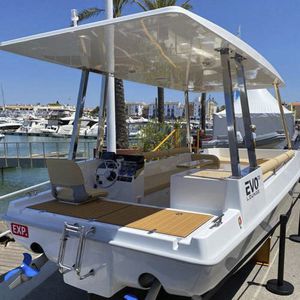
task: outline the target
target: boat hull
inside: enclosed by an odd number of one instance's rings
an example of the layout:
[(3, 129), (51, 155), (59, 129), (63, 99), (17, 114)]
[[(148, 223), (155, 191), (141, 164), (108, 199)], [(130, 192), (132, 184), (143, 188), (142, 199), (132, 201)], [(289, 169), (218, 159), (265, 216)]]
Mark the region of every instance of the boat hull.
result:
[[(254, 231), (217, 264), (211, 265), (206, 265), (188, 262), (148, 253), (114, 245), (108, 239), (106, 242), (89, 239), (87, 241), (82, 261), (83, 261), (81, 273), (83, 276), (93, 270), (95, 274), (81, 281), (75, 271), (71, 271), (64, 274), (64, 281), (68, 284), (75, 286), (86, 291), (106, 297), (110, 297), (123, 288), (127, 286), (141, 288), (139, 281), (140, 276), (145, 273), (153, 274), (161, 283), (166, 291), (171, 294), (186, 296), (202, 295), (217, 286), (220, 281), (231, 272), (234, 267), (242, 261), (245, 257), (272, 229), (278, 221), (280, 214), (287, 212), (292, 204), (293, 199), (288, 193), (273, 211), (256, 227)], [(33, 240), (43, 246), (45, 253), (50, 260), (57, 262), (61, 233), (57, 231), (30, 226), (31, 241)], [(77, 237), (70, 237), (68, 241), (66, 251), (68, 254), (65, 258), (64, 263), (68, 265), (73, 265), (75, 260), (78, 241)], [(16, 235), (17, 240), (24, 244), (24, 238), (19, 239)], [(31, 242), (25, 245), (30, 248)]]

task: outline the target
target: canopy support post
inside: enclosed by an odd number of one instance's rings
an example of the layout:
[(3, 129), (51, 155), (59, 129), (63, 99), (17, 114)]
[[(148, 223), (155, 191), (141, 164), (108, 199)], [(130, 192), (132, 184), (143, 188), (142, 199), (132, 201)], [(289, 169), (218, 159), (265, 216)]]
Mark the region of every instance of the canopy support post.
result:
[(188, 91), (186, 91), (184, 92), (185, 102), (185, 111), (186, 123), (187, 137), (187, 141), (188, 147), (190, 152), (192, 152), (191, 136), (190, 129), (190, 118), (189, 101), (189, 95)]
[[(108, 73), (106, 78), (107, 82), (106, 104), (107, 112), (107, 136), (106, 134), (107, 150), (109, 152), (116, 152), (116, 123), (115, 118), (116, 120), (115, 111), (115, 84), (114, 75)], [(114, 33), (113, 28), (109, 28), (105, 33), (105, 40), (109, 46), (107, 55), (108, 69), (113, 71), (114, 67)], [(106, 0), (106, 19), (113, 19), (113, 0)]]
[(250, 171), (254, 170), (257, 166), (257, 163), (255, 149), (255, 143), (252, 132), (251, 128), (252, 124), (251, 119), (249, 107), (247, 91), (246, 82), (243, 63), (241, 62), (245, 59), (240, 55), (236, 54), (235, 58), (236, 66), (237, 77), (238, 87), (240, 95), (241, 104), (243, 119), (245, 134), (245, 144), (247, 149), (250, 169)]
[(103, 75), (102, 78), (101, 91), (99, 107), (98, 118), (98, 125), (97, 144), (97, 151), (96, 156), (98, 157), (100, 152), (101, 152), (103, 147), (105, 135), (105, 111), (106, 103), (107, 85), (108, 81), (107, 80), (107, 76)]
[(282, 105), (282, 102), (280, 93), (278, 83), (274, 83), (273, 85), (274, 85), (275, 92), (279, 107), (282, 123), (285, 134), (285, 136), (287, 144), (288, 149), (292, 149), (291, 141), (290, 138), (284, 113)]
[(106, 103), (107, 111), (107, 133), (106, 137), (107, 145), (107, 151), (110, 152), (116, 152), (116, 132), (115, 111), (115, 99), (114, 78), (111, 74), (106, 77), (107, 83)]
[(230, 154), (231, 165), (232, 177), (241, 177), (240, 163), (239, 158), (238, 146), (236, 134), (236, 126), (234, 109), (234, 105), (232, 85), (231, 70), (230, 65), (229, 48), (221, 48), (220, 51), (222, 70), (223, 76), (224, 94), (226, 109), (227, 128)]
[(80, 84), (77, 101), (76, 107), (75, 118), (74, 120), (72, 134), (70, 146), (68, 158), (70, 160), (75, 160), (77, 151), (79, 135), (81, 118), (83, 114), (83, 112), (85, 101), (86, 94), (89, 75), (89, 70), (86, 69), (82, 70), (82, 71)]

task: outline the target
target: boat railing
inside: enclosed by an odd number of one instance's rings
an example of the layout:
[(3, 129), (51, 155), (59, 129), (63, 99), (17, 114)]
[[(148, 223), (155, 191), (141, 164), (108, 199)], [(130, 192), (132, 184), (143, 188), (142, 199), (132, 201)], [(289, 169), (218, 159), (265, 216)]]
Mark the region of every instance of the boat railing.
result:
[[(70, 143), (61, 141), (34, 141), (32, 142), (4, 142), (0, 143), (0, 167), (22, 167), (24, 164), (29, 167), (38, 166), (44, 166), (45, 159), (50, 158), (67, 158), (68, 156)], [(77, 156), (75, 158), (83, 160), (93, 158), (93, 150), (96, 144), (96, 141), (83, 141), (78, 144)], [(40, 164), (36, 163), (39, 161), (43, 162)]]
[(151, 152), (155, 152), (157, 151), (164, 150), (172, 148), (178, 148), (185, 147), (187, 143), (186, 138), (186, 129), (184, 128), (175, 128), (169, 133), (156, 145), (154, 149), (151, 150)]
[(50, 181), (46, 181), (20, 190), (16, 191), (15, 191), (11, 193), (0, 196), (0, 221), (2, 216), (6, 213), (9, 202), (18, 198), (25, 196), (31, 197), (43, 191), (50, 189)]

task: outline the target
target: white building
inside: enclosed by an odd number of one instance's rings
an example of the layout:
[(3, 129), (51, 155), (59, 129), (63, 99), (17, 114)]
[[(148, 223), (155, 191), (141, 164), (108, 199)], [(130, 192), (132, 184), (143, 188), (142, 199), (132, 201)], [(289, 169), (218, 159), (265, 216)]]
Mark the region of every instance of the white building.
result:
[(143, 108), (144, 110), (145, 103), (139, 102), (134, 103), (128, 102), (126, 104), (126, 108), (127, 116), (134, 116), (141, 117), (143, 114)]
[[(165, 102), (164, 105), (164, 117), (167, 119), (171, 119), (182, 118), (184, 113), (184, 106), (182, 103), (178, 102)], [(151, 118), (153, 118), (157, 116), (156, 107), (156, 105), (154, 104), (150, 104), (149, 107), (148, 117)]]
[(164, 107), (164, 112), (165, 118), (170, 119), (178, 118), (182, 118), (183, 116), (184, 110), (184, 106), (182, 103), (178, 102), (165, 102)]
[[(206, 101), (205, 107), (206, 113), (206, 119), (208, 120), (212, 120), (213, 118), (213, 113), (214, 115), (217, 111), (217, 103), (214, 98), (214, 97), (209, 96), (209, 97)], [(194, 119), (199, 119), (201, 116), (201, 96), (197, 97), (195, 99), (192, 103), (193, 107), (193, 113), (191, 117), (194, 117)]]
[(193, 115), (192, 113), (191, 117), (194, 117), (194, 119), (199, 119), (201, 115), (201, 97), (199, 96), (200, 97), (196, 97), (192, 103), (193, 109), (192, 108)]
[(206, 102), (206, 119), (211, 121), (213, 120), (213, 116), (217, 111), (217, 105), (218, 105), (213, 96), (212, 99), (209, 95), (209, 99)]
[(148, 117), (149, 118), (155, 118), (157, 115), (156, 109), (156, 105), (154, 104), (149, 104)]

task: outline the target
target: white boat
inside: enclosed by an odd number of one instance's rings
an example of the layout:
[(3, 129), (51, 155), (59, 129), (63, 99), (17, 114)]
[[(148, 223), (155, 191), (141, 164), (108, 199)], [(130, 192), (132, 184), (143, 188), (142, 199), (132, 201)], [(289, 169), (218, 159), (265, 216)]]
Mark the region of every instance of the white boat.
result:
[(57, 133), (57, 132), (59, 128), (59, 126), (53, 125), (48, 125), (44, 128), (40, 129), (40, 132), (43, 134), (53, 135), (53, 134)]
[[(95, 159), (77, 164), (72, 160), (51, 159), (47, 161), (52, 190), (29, 196), (10, 202), (8, 210), (4, 217), (17, 242), (34, 251), (43, 251), (50, 260), (57, 263), (66, 283), (94, 294), (110, 297), (125, 287), (150, 288), (150, 292), (162, 285), (168, 293), (197, 298), (208, 292), (253, 254), (256, 246), (270, 234), (280, 215), (288, 210), (293, 200), (291, 196), (300, 176), (300, 155), (298, 151), (256, 149), (250, 129), (251, 121), (248, 107), (246, 83), (248, 89), (266, 88), (275, 85), (277, 91), (284, 82), (272, 65), (242, 40), (209, 21), (178, 7), (170, 7), (37, 35), (1, 43), (0, 50), (6, 51), (83, 70), (69, 158), (75, 157), (78, 140), (79, 120), (81, 116), (89, 72), (114, 74), (118, 78), (185, 91), (185, 100), (189, 99), (187, 89), (210, 92), (223, 89), (227, 111), (227, 124), (229, 140), (229, 149), (208, 149), (206, 153), (196, 154), (189, 152), (189, 148), (135, 155), (116, 154), (113, 127), (113, 122), (107, 121), (107, 141), (108, 151), (97, 154)], [(247, 149), (238, 149), (234, 116), (233, 93), (232, 89), (237, 83), (243, 100), (243, 111)], [(111, 53), (111, 49), (115, 49), (114, 61), (108, 62), (106, 55)], [(104, 81), (103, 96), (108, 95), (105, 82), (109, 82), (109, 74)], [(110, 28), (114, 28), (114, 40)], [(100, 107), (105, 103), (102, 96)]]
[(0, 140), (4, 139), (5, 137), (5, 135), (1, 133), (0, 134)]
[(43, 130), (47, 127), (48, 121), (42, 118), (39, 118), (31, 117), (23, 122), (22, 126), (16, 130), (16, 133), (22, 134), (37, 135), (42, 133), (42, 129)]
[[(55, 133), (56, 136), (71, 136), (73, 131), (74, 120), (75, 116), (74, 115), (70, 117), (61, 118), (58, 123), (59, 124), (58, 129)], [(97, 122), (97, 120), (87, 117), (82, 117), (80, 121), (80, 130), (79, 135), (82, 137), (89, 135), (88, 133), (92, 126), (93, 127)]]
[(19, 128), (20, 128), (22, 124), (13, 120), (9, 118), (1, 118), (0, 121), (0, 132), (13, 132)]

